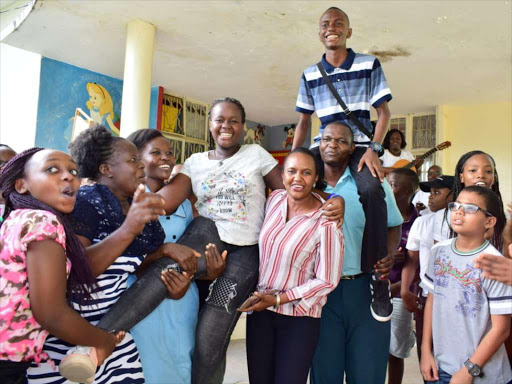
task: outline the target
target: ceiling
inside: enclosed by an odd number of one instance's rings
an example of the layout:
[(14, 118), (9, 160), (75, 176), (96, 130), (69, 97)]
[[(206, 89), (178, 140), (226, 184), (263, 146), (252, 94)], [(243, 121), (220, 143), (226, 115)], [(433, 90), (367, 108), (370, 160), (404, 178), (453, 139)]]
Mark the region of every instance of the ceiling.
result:
[(2, 42), (49, 57), (118, 78), (123, 78), (126, 24), (135, 17), (156, 25), (153, 85), (161, 85), (169, 92), (206, 102), (225, 96), (237, 97), (246, 106), (248, 119), (270, 125), (294, 122), (298, 119), (294, 108), (300, 76), (305, 68), (319, 60), (324, 48), (318, 39), (318, 19), (325, 9), (333, 5), (342, 7), (349, 16), (353, 34), (347, 45), (359, 52), (375, 52), (384, 57), (383, 64), (394, 98), (390, 105), (392, 115), (433, 111), (437, 104), (487, 103), (512, 100), (512, 5), (510, 1), (299, 1), (46, 1), (39, 0), (31, 13), (16, 31)]

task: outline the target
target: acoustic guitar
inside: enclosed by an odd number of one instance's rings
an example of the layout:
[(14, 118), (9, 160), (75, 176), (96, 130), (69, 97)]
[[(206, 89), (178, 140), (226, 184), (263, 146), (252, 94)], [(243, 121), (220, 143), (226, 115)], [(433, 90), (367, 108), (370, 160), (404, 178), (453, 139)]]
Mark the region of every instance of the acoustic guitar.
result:
[[(416, 159), (425, 159), (437, 151), (440, 151), (448, 148), (452, 145), (450, 141), (445, 141), (428, 151), (421, 155), (416, 157)], [(414, 165), (414, 161), (411, 161), (403, 159), (402, 160), (398, 160), (392, 167), (393, 168), (405, 168), (410, 169), (416, 172), (416, 169)]]

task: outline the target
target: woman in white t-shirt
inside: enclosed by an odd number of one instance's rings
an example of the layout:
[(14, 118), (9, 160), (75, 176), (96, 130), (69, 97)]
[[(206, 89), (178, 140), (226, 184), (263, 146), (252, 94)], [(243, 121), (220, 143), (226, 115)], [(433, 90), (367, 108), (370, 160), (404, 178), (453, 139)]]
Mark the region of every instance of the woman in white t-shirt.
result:
[(407, 145), (403, 133), (397, 129), (391, 129), (386, 135), (383, 142), (384, 154), (380, 159), (386, 175), (390, 173), (395, 168), (404, 166), (396, 166), (397, 162), (401, 160), (405, 160), (408, 162), (414, 162), (414, 166), (418, 169), (423, 164), (423, 160), (419, 159), (415, 160), (415, 158), (410, 151), (403, 150)]

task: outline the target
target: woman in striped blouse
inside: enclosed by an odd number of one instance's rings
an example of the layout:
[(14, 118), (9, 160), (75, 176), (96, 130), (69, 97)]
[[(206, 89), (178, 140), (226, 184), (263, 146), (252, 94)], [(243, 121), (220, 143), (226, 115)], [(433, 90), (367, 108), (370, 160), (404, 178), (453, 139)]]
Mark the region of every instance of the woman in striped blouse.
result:
[(260, 259), (258, 290), (249, 300), (249, 306), (243, 306), (240, 311), (254, 312), (247, 319), (247, 351), (250, 382), (254, 384), (285, 383), (306, 383), (309, 370), (319, 335), (321, 311), (329, 293), (337, 286), (340, 278), (344, 253), (344, 241), (342, 231), (336, 228), (336, 223), (325, 219), (320, 208), (324, 202), (321, 197), (312, 192), (317, 176), (314, 156), (308, 149), (298, 148), (289, 154), (284, 164), (282, 176), (285, 190), (275, 190), (268, 199), (265, 212), (265, 219), (259, 237)]

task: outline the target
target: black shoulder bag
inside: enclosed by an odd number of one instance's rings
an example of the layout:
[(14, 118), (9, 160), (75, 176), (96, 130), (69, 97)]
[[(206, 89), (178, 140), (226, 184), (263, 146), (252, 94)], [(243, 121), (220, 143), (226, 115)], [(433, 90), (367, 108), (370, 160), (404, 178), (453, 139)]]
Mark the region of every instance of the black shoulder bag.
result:
[(341, 107), (346, 116), (356, 125), (359, 130), (372, 140), (374, 135), (367, 129), (355, 115), (353, 115), (349, 109), (343, 101), (338, 93), (335, 89), (333, 85), (325, 71), (321, 62), (317, 62), (317, 66), (325, 82), (329, 88), (331, 92)]

